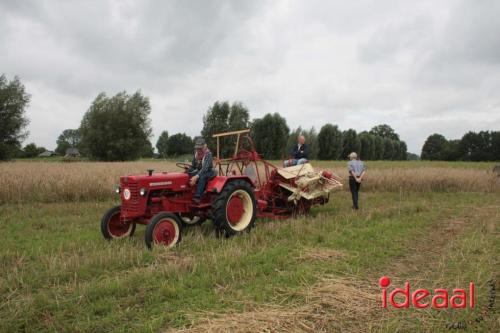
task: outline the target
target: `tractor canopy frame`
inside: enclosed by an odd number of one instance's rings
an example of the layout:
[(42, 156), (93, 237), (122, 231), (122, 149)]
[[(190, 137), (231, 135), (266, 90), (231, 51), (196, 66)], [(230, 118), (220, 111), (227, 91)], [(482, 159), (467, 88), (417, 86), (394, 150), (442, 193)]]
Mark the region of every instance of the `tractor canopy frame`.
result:
[[(217, 142), (216, 155), (214, 166), (220, 176), (246, 176), (252, 181), (255, 188), (255, 194), (259, 209), (258, 216), (272, 218), (285, 218), (293, 214), (305, 214), (313, 204), (323, 204), (328, 202), (329, 194), (332, 188), (342, 186), (338, 179), (323, 176), (323, 172), (317, 172), (309, 163), (286, 168), (280, 168), (262, 158), (256, 151), (249, 129), (222, 133), (213, 135)], [(235, 145), (234, 151), (229, 152), (231, 156), (225, 157), (221, 156), (222, 151), (221, 144), (223, 139), (231, 136), (236, 137), (233, 141)], [(320, 186), (312, 186), (313, 183)]]
[[(278, 168), (260, 157), (255, 148), (254, 143), (249, 134), (251, 130), (247, 129), (242, 130), (214, 134), (212, 138), (216, 138), (217, 145), (216, 152), (216, 156), (214, 160), (214, 164), (219, 176), (224, 176), (245, 175), (249, 177), (257, 188), (268, 181), (271, 171)], [(221, 139), (236, 135), (234, 152), (228, 157), (221, 156)], [(257, 164), (261, 163), (265, 167), (260, 169)]]

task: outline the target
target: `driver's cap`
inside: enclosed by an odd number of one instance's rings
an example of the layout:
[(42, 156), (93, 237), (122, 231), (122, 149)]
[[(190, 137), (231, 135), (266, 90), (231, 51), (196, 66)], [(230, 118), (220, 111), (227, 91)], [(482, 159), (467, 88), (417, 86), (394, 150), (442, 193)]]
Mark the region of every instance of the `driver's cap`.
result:
[(195, 141), (195, 144), (194, 148), (197, 149), (203, 148), (206, 143), (203, 137), (199, 136), (201, 137), (196, 137), (194, 141)]

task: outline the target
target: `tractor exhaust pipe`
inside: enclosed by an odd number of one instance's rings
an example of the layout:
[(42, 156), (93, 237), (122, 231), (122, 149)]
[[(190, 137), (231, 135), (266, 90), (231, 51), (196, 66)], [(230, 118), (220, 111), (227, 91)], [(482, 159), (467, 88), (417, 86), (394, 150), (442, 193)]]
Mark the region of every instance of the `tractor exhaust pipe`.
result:
[(152, 176), (152, 174), (154, 170), (155, 169), (148, 169), (147, 171), (149, 176)]

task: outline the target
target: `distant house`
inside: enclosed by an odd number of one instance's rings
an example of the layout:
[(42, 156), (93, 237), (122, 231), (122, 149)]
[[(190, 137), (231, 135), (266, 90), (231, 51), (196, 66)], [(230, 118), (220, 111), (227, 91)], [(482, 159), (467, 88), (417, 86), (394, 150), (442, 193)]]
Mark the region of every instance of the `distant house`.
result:
[(50, 157), (59, 155), (57, 153), (53, 151), (48, 150), (46, 151), (45, 151), (39, 154), (38, 157)]
[(79, 157), (80, 155), (79, 150), (76, 148), (68, 148), (66, 151), (65, 157)]

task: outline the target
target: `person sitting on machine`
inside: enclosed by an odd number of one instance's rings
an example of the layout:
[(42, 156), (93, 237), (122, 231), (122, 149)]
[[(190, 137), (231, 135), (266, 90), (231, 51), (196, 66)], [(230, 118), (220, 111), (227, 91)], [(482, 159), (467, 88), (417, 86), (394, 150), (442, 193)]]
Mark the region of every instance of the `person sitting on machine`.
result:
[(298, 144), (294, 146), (291, 155), (292, 158), (284, 161), (284, 167), (286, 167), (303, 164), (308, 163), (308, 156), (309, 150), (308, 146), (305, 142), (305, 138), (303, 135), (299, 135), (298, 138)]
[(213, 169), (213, 159), (212, 154), (207, 145), (203, 137), (196, 137), (195, 140), (195, 151), (193, 159), (191, 168), (188, 169), (188, 173), (190, 177), (190, 186), (197, 184), (196, 191), (193, 200), (196, 204), (200, 203), (200, 202), (208, 180), (216, 175), (215, 171)]

